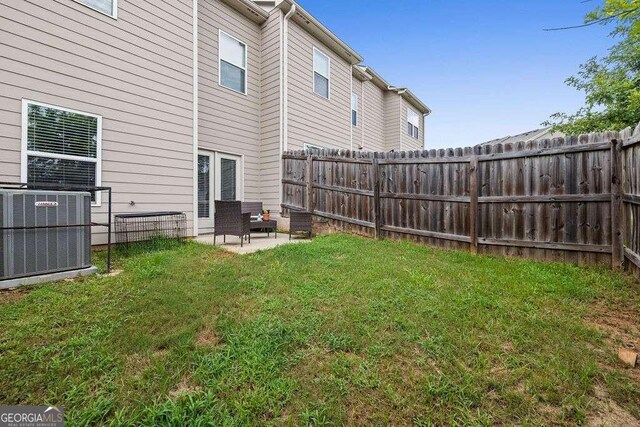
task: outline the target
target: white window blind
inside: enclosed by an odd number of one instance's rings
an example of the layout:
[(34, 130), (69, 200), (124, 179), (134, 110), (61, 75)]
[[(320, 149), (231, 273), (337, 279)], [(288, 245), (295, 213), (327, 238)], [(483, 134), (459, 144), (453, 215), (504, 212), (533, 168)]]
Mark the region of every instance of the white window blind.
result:
[(219, 37), (219, 58), (220, 74), (219, 83), (223, 86), (241, 93), (246, 93), (246, 44), (220, 30)]
[[(27, 183), (34, 184), (42, 183), (72, 186), (100, 186), (99, 170), (101, 123), (101, 117), (37, 103), (26, 101), (24, 122), (26, 139), (23, 143), (25, 144), (26, 164), (23, 168)], [(91, 200), (98, 202), (94, 193)]]
[(316, 48), (313, 48), (313, 55), (314, 93), (329, 99), (330, 81), (330, 61), (329, 57)]
[(117, 6), (116, 4), (117, 0), (75, 0), (87, 6), (97, 10), (113, 17), (117, 16), (116, 15)]
[(411, 109), (407, 109), (407, 119), (408, 125), (407, 129), (408, 135), (413, 137), (417, 139), (419, 136), (420, 119), (418, 114)]

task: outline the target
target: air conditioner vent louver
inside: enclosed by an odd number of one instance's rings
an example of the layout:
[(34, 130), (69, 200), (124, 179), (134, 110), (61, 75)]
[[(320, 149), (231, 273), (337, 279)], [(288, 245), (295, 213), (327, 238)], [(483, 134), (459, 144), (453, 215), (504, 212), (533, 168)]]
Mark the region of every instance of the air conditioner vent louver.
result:
[[(91, 227), (81, 225), (91, 223), (91, 195), (87, 192), (71, 192), (28, 190), (0, 190), (0, 251), (0, 284), (5, 280), (87, 268), (91, 266)], [(21, 230), (20, 227), (33, 227)], [(49, 228), (32, 228), (45, 226)], [(68, 225), (75, 225), (72, 227), (63, 227)], [(14, 228), (9, 230), (3, 228)]]

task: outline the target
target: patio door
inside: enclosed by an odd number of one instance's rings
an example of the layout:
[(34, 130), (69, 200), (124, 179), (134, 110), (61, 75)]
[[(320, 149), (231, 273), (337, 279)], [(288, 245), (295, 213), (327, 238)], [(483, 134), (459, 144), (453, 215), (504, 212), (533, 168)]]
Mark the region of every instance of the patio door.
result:
[(213, 231), (214, 220), (214, 175), (213, 171), (215, 162), (215, 156), (213, 152), (199, 151), (198, 156), (198, 227), (200, 233), (209, 233)]
[(222, 153), (215, 153), (215, 200), (243, 200), (242, 169), (242, 161), (241, 157)]
[(212, 233), (214, 226), (214, 217), (215, 213), (214, 200), (243, 200), (243, 172), (242, 157), (223, 153), (201, 150), (198, 154), (198, 225), (200, 234)]

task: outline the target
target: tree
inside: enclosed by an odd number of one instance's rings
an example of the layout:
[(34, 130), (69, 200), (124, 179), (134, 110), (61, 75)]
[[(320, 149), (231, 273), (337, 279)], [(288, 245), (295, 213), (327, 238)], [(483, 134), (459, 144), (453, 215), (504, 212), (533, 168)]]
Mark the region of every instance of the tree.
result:
[(610, 35), (619, 39), (618, 43), (611, 47), (607, 56), (601, 58), (595, 57), (580, 66), (579, 72), (566, 80), (566, 84), (585, 93), (585, 105), (573, 114), (555, 113), (542, 125), (551, 126), (556, 130), (571, 134), (576, 134), (609, 130), (619, 130), (629, 126), (634, 127), (640, 122), (640, 0), (605, 0), (604, 4), (585, 16), (585, 25), (617, 23)]

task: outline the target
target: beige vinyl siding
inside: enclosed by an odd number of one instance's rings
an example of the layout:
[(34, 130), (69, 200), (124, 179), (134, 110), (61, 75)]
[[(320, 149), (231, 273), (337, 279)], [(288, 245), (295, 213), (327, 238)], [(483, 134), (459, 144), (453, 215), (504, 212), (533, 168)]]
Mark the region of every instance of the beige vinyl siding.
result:
[(369, 151), (388, 151), (385, 139), (386, 126), (385, 123), (385, 92), (369, 80), (363, 83), (363, 91), (364, 95), (362, 105), (363, 103), (364, 137), (364, 150)]
[[(259, 26), (219, 0), (199, 0), (199, 7), (199, 142), (199, 149), (243, 156), (244, 188), (244, 201), (260, 201), (260, 126), (261, 70), (261, 32)], [(219, 29), (246, 44), (247, 50), (247, 94), (239, 93), (219, 85), (219, 55)]]
[[(289, 24), (289, 94), (288, 149), (302, 149), (305, 143), (326, 147), (350, 149), (350, 106), (351, 94), (350, 85), (352, 73), (351, 65), (345, 61), (291, 20)], [(326, 99), (314, 93), (313, 88), (313, 47), (317, 48), (330, 58), (330, 98)]]
[[(352, 126), (352, 139), (353, 143), (352, 145), (354, 150), (358, 150), (359, 148), (364, 146), (363, 133), (363, 126), (367, 126), (366, 125), (363, 120), (363, 82), (356, 78), (352, 76), (352, 93), (358, 96), (358, 116), (357, 126)], [(351, 108), (350, 113), (351, 115)]]
[[(117, 21), (72, 0), (60, 0), (45, 2), (34, 0), (0, 1), (0, 150), (0, 180), (20, 181), (21, 123), (22, 98), (103, 116), (102, 161), (102, 185), (113, 186), (114, 214), (160, 210), (179, 210), (187, 213), (190, 229), (193, 223), (192, 106), (192, 26), (191, 1), (120, 1)], [(94, 221), (106, 222), (107, 196), (102, 196), (102, 206), (92, 209)], [(101, 229), (95, 228), (94, 244), (106, 242), (106, 235)]]
[(385, 117), (384, 121), (385, 129), (385, 142), (386, 150), (400, 150), (401, 132), (401, 96), (395, 92), (385, 92), (384, 96), (385, 106)]
[(261, 83), (262, 87), (261, 98), (261, 116), (260, 131), (261, 143), (260, 147), (261, 157), (261, 200), (265, 209), (269, 209), (273, 212), (280, 212), (281, 173), (280, 168), (280, 146), (281, 142), (280, 137), (280, 67), (281, 49), (280, 34), (282, 23), (282, 12), (278, 9), (271, 14), (268, 20), (262, 27), (262, 43), (261, 54), (262, 68)]
[[(423, 115), (416, 108), (412, 106), (404, 99), (402, 99), (401, 106), (401, 124), (402, 126), (401, 150), (424, 150), (424, 124)], [(408, 115), (407, 110), (408, 108), (412, 109), (418, 116), (420, 120), (419, 135), (417, 139), (408, 135), (407, 122)]]

